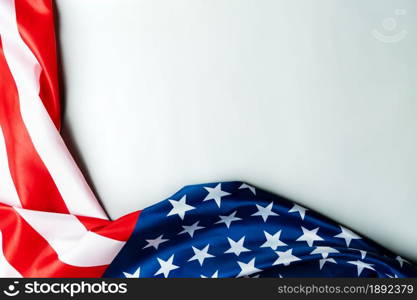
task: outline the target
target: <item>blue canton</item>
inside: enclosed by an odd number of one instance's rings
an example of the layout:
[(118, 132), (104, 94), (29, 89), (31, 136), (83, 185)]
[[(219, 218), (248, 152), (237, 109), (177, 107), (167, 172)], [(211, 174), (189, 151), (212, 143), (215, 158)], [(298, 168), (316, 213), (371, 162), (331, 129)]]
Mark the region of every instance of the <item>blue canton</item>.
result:
[(203, 278), (232, 277), (417, 277), (417, 268), (410, 262), (316, 212), (283, 198), (242, 182), (221, 182), (198, 185), (186, 186), (168, 199), (143, 210), (131, 237), (105, 273), (105, 277), (199, 277)]

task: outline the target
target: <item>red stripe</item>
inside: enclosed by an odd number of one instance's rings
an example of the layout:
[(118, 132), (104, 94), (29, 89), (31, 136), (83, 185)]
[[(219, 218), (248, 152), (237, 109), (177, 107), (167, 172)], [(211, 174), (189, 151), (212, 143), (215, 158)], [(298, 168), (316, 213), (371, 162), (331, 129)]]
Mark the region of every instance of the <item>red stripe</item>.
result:
[(0, 38), (0, 72), (1, 76), (0, 87), (0, 123), (3, 129), (11, 174), (23, 207), (29, 209), (54, 212), (68, 213), (68, 210), (53, 180), (44, 164), (35, 149), (21, 116), (20, 107), (17, 89), (13, 78), (4, 56), (2, 44)]
[(141, 211), (137, 211), (124, 216), (114, 221), (111, 221), (100, 219), (88, 217), (80, 216), (77, 217), (83, 224), (87, 229), (100, 235), (113, 239), (121, 241), (127, 241), (132, 233), (139, 217)]
[[(40, 76), (40, 97), (55, 125), (59, 130), (60, 126), (60, 104), (58, 78), (57, 55), (56, 42), (54, 24), (54, 9), (52, 0), (40, 0), (38, 1), (15, 1), (16, 19), (20, 35), (25, 43), (37, 59), (42, 69)], [(68, 212), (60, 194), (59, 197), (53, 197), (45, 198), (46, 201), (51, 202), (51, 205), (65, 207), (66, 210), (60, 211), (51, 210), (54, 212)], [(56, 185), (51, 178), (54, 186)], [(49, 172), (46, 168), (49, 177)]]
[(0, 227), (3, 237), (3, 251), (4, 255), (10, 264), (24, 277), (100, 277), (104, 272), (108, 265), (93, 267), (77, 267), (66, 264), (60, 261), (55, 251), (50, 246), (46, 240), (40, 235), (11, 207), (0, 203)]
[(54, 24), (54, 19), (53, 4), (52, 0), (39, 0), (35, 1), (15, 1), (16, 18), (20, 35), (37, 59), (42, 69), (40, 76), (40, 97), (53, 121), (56, 127), (60, 129), (60, 102), (59, 95), (58, 74), (57, 59), (56, 42)]
[[(3, 130), (11, 175), (23, 207), (31, 210), (65, 213), (69, 212), (55, 184), (46, 167), (36, 151), (21, 115), (18, 91), (4, 55), (0, 38), (0, 124)], [(7, 205), (0, 204), (0, 228), (4, 241), (2, 250), (6, 258), (13, 267), (25, 277), (97, 277), (102, 275), (107, 266), (89, 267), (78, 267), (69, 265), (60, 261), (56, 253), (46, 240), (31, 227), (14, 209)], [(17, 23), (19, 32), (23, 40), (34, 54), (41, 66), (42, 70), (40, 77), (40, 97), (56, 127), (60, 128), (60, 110), (57, 66), (56, 43), (54, 29), (53, 8), (51, 0), (40, 0), (36, 1), (15, 1)], [(77, 216), (87, 229), (103, 236), (122, 241), (127, 241), (135, 226), (140, 212), (135, 212), (112, 222), (100, 219)]]
[[(108, 265), (93, 267), (78, 267), (69, 265), (61, 262), (56, 253), (50, 246), (46, 240), (40, 235), (11, 207), (0, 203), (0, 229), (2, 232), (4, 242), (2, 250), (6, 258), (13, 267), (24, 277), (100, 277), (104, 272)], [(108, 221), (100, 219), (78, 216), (79, 219), (84, 219), (86, 223), (91, 225), (90, 229), (95, 232), (105, 236), (118, 234), (118, 237), (127, 240), (133, 230), (140, 212), (135, 212), (120, 218), (115, 221)]]

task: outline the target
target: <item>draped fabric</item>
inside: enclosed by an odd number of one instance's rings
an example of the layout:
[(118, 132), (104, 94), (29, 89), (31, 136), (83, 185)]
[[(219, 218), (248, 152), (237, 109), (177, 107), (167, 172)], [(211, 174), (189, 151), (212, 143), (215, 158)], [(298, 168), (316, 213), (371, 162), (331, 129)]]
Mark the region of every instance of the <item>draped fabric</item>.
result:
[(60, 102), (58, 82), (57, 57), (54, 27), (53, 4), (51, 0), (0, 0), (0, 180), (0, 276), (25, 277), (100, 277), (106, 268), (127, 240), (140, 212), (136, 212), (113, 222), (108, 219), (67, 149), (59, 133), (60, 125)]
[[(349, 270), (344, 276), (416, 276), (411, 263), (321, 216), (292, 203), (243, 183), (218, 183), (184, 188), (172, 197), (144, 210), (132, 213), (113, 221), (109, 219), (85, 180), (60, 136), (60, 102), (53, 4), (52, 0), (0, 0), (0, 277), (101, 277), (106, 271), (106, 276), (119, 277), (160, 276), (196, 277), (203, 276), (247, 276), (260, 273), (264, 276), (340, 276), (339, 267)], [(205, 269), (197, 269), (206, 265), (204, 256), (214, 262)]]
[(125, 246), (106, 271), (105, 277), (256, 277), (412, 277), (417, 277), (417, 268), (409, 262), (343, 226), (315, 212), (277, 195), (272, 194), (243, 182), (220, 182), (185, 187), (166, 200), (144, 209), (131, 237)]

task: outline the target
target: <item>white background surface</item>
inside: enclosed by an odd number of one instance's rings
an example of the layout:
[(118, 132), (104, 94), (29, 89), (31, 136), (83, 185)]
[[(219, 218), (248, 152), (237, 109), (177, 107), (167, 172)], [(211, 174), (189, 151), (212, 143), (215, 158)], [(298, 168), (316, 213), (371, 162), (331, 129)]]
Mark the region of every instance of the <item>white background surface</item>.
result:
[[(184, 185), (223, 180), (241, 180), (289, 197), (334, 219), (410, 258), (417, 259), (417, 53), (417, 2), (392, 0), (297, 0), (151, 0), (59, 0), (60, 38), (66, 85), (65, 135), (72, 137), (100, 198), (113, 218), (165, 199)], [(373, 36), (372, 29), (391, 37), (400, 37), (397, 43), (384, 43)]]

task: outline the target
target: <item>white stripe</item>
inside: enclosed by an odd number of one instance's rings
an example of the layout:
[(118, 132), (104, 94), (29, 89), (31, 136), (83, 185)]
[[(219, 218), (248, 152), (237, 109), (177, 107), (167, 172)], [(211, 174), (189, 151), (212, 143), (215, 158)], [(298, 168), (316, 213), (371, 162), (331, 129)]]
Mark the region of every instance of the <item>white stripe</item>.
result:
[(0, 33), (5, 57), (17, 86), (22, 117), (36, 150), (46, 166), (69, 210), (73, 214), (108, 219), (72, 158), (39, 97), (39, 77), (41, 68), (36, 58), (21, 38), (16, 20), (14, 0), (1, 0), (0, 5)]
[(22, 275), (12, 266), (10, 264), (6, 259), (4, 256), (3, 252), (2, 237), (2, 233), (0, 230), (0, 277), (22, 277)]
[(12, 206), (21, 207), (21, 203), (19, 198), (13, 181), (10, 172), (5, 142), (2, 128), (0, 125), (0, 203), (6, 204)]
[(31, 227), (41, 235), (55, 251), (62, 262), (75, 266), (83, 267), (107, 265), (111, 263), (114, 258), (126, 243), (102, 236), (86, 230), (82, 223), (75, 217), (71, 215), (36, 211), (18, 208), (14, 209), (29, 223)]

